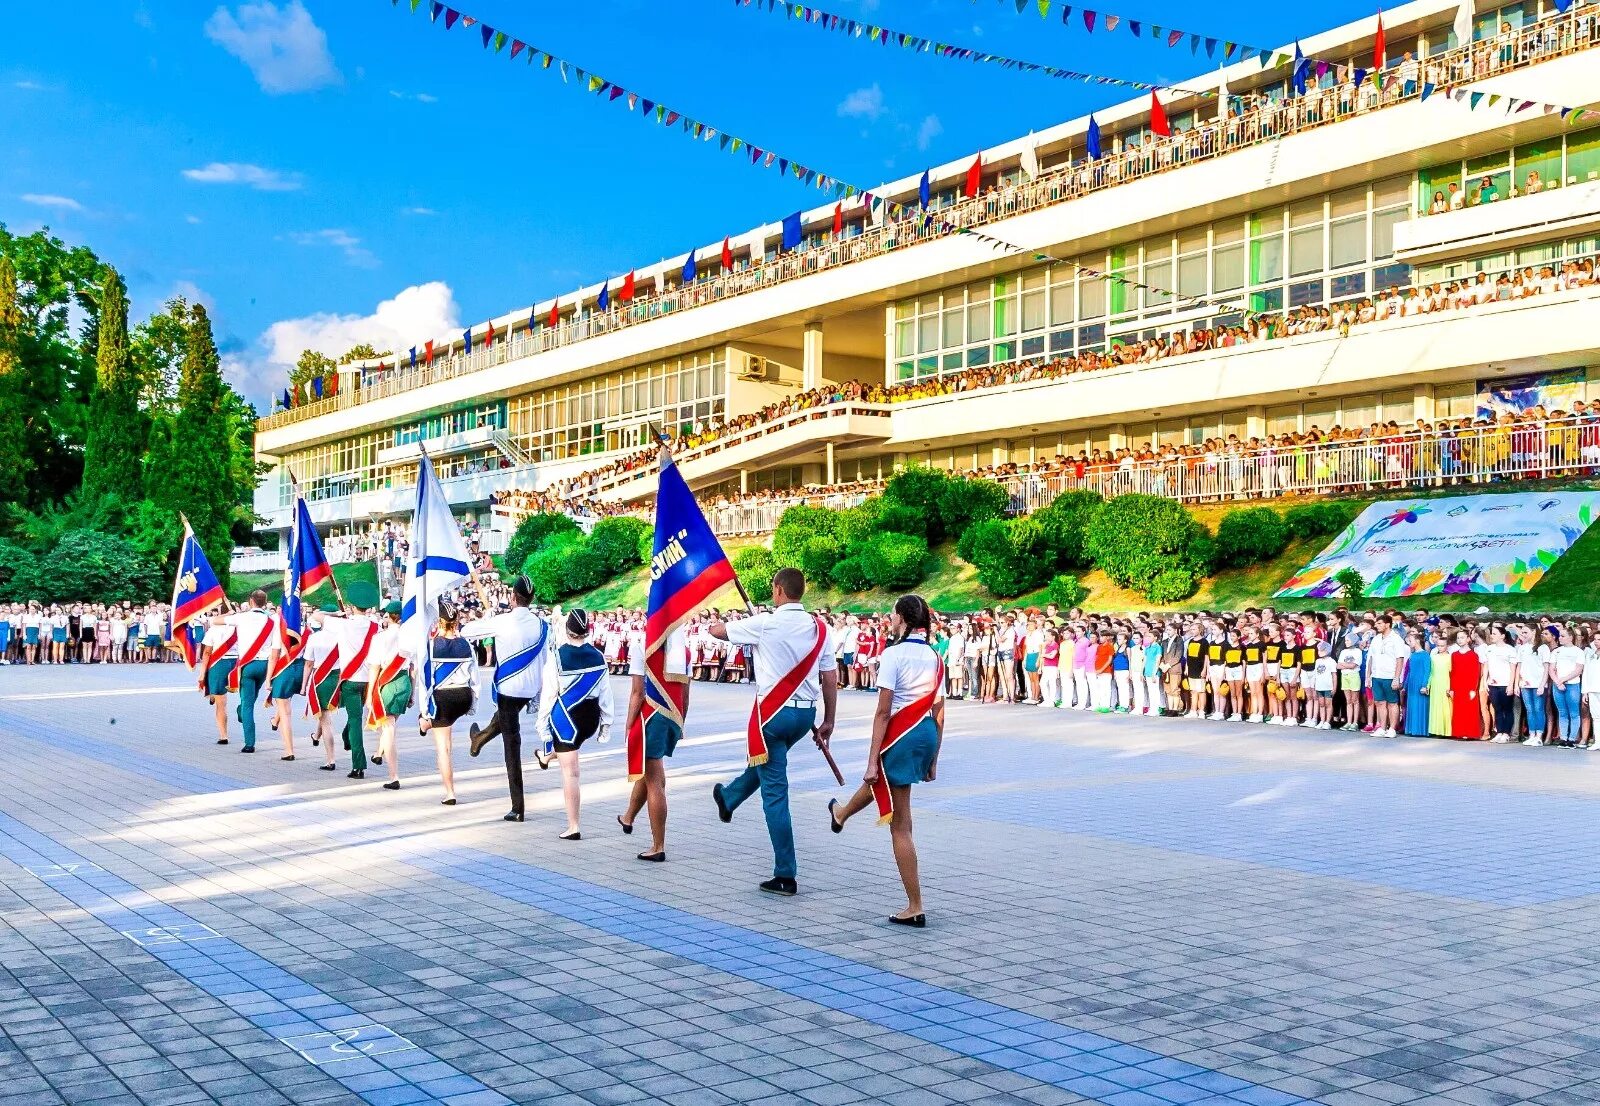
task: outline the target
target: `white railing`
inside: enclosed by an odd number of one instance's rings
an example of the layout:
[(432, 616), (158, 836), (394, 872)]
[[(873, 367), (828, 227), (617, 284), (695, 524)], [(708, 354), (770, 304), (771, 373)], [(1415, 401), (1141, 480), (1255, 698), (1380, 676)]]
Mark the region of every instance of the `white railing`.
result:
[(948, 236), (948, 228), (984, 225), (1065, 202), (1112, 187), (1421, 98), (1423, 90), (1481, 80), (1600, 45), (1600, 22), (1586, 5), (1579, 4), (1521, 28), (1423, 60), (1410, 89), (1396, 79), (1381, 93), (1372, 79), (1356, 90), (1349, 82), (1312, 90), (1304, 97), (1268, 102), (1223, 120), (1211, 120), (1162, 140), (1149, 135), (1140, 146), (1111, 153), (1096, 161), (1050, 168), (1032, 180), (1006, 185), (937, 210), (929, 220), (919, 211), (866, 228), (858, 237), (830, 240), (747, 268), (698, 280), (690, 285), (640, 297), (601, 314), (575, 315), (556, 327), (516, 331), (504, 341), (468, 354), (451, 352), (435, 356), (431, 364), (391, 372), (378, 381), (259, 419), (258, 429), (268, 430), (447, 380), (686, 310)]

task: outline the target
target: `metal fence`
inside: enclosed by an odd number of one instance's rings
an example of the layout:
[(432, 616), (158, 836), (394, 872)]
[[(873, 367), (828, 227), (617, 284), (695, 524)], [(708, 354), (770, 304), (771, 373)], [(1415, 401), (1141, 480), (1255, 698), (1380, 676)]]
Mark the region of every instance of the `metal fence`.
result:
[(484, 350), (436, 355), (431, 364), (395, 371), (363, 386), (260, 419), (260, 429), (271, 429), (482, 370), (652, 320), (947, 236), (949, 227), (975, 227), (1047, 207), (1111, 187), (1411, 101), (1450, 84), (1496, 76), (1600, 44), (1600, 23), (1588, 5), (1573, 5), (1569, 10), (1419, 62), (1418, 79), (1378, 89), (1374, 79), (1357, 89), (1349, 81), (1308, 91), (1306, 96), (1262, 103), (1225, 119), (1204, 122), (1162, 140), (1149, 135), (1139, 146), (1111, 153), (1095, 161), (1049, 168), (1032, 180), (1005, 185), (977, 197), (959, 199), (925, 220), (921, 213), (864, 227), (861, 234), (782, 254), (771, 261), (701, 279), (688, 286), (646, 295), (601, 314), (577, 314), (555, 327), (520, 331)]

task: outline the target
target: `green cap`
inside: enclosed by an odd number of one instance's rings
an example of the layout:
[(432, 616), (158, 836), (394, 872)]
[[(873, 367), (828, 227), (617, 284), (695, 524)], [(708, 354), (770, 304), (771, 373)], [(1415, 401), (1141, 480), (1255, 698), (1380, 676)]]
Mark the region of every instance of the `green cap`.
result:
[(339, 613), (341, 609), (339, 605), (336, 601), (329, 599), (322, 602), (316, 607), (321, 613), (335, 614)]
[(351, 605), (360, 610), (372, 610), (378, 606), (380, 597), (376, 588), (373, 584), (363, 581), (358, 581), (348, 588), (346, 598)]
[(383, 607), (382, 613), (386, 616), (397, 618), (401, 615), (402, 609), (401, 603), (397, 600), (392, 600)]

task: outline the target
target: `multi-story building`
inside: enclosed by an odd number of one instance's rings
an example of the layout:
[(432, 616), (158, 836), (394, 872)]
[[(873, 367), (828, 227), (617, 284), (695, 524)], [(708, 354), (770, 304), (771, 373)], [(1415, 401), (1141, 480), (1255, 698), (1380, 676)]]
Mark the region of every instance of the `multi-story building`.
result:
[[(1389, 65), (1383, 80), (1351, 78), (1373, 62), (1373, 18), (1302, 40), (1310, 88), (1295, 96), (1291, 68), (1242, 60), (1163, 95), (1172, 137), (1151, 134), (1148, 96), (1096, 113), (1103, 156), (1086, 160), (1087, 117), (983, 151), (980, 195), (963, 195), (970, 158), (932, 169), (929, 211), (920, 210), (918, 176), (884, 184), (871, 193), (910, 209), (901, 219), (857, 197), (842, 203), (843, 233), (834, 233), (834, 203), (805, 212), (802, 246), (782, 251), (779, 222), (732, 237), (735, 266), (724, 272), (715, 242), (692, 282), (682, 281), (682, 260), (636, 270), (632, 301), (622, 303), (613, 277), (608, 310), (597, 309), (601, 284), (517, 308), (463, 335), (438, 335), (414, 365), (407, 352), (347, 368), (335, 396), (262, 418), (256, 451), (273, 468), (255, 503), (272, 528), (287, 525), (292, 470), (320, 523), (333, 529), (408, 512), (420, 447), (425, 442), (458, 511), (483, 514), (495, 490), (546, 488), (641, 450), (655, 425), (679, 429), (747, 413), (833, 381), (886, 384), (1075, 354), (1299, 308), (1370, 298), (1390, 288), (1593, 258), (1600, 253), (1600, 127), (1546, 107), (1588, 108), (1600, 95), (1600, 4), (1534, 0), (1478, 10), (1472, 43), (1456, 42), (1454, 0), (1419, 0), (1384, 13)], [(911, 461), (959, 470), (1103, 447), (1472, 414), (1484, 383), (1506, 375), (1582, 369), (1582, 387), (1600, 397), (1600, 289), (1585, 286), (1463, 311), (1408, 315), (1345, 332), (1329, 331), (907, 402), (834, 404), (679, 457), (695, 487), (754, 490), (877, 476)], [(653, 480), (615, 477), (592, 486), (601, 498), (647, 498)]]

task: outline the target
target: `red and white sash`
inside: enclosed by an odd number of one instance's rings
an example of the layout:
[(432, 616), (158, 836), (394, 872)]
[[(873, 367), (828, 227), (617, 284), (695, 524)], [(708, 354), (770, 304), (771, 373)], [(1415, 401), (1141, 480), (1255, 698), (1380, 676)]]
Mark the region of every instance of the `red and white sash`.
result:
[(747, 729), (747, 763), (751, 766), (758, 766), (767, 762), (769, 755), (763, 728), (787, 705), (810, 674), (815, 671), (816, 665), (826, 641), (827, 631), (822, 619), (814, 618), (816, 639), (810, 651), (801, 663), (782, 676), (764, 696), (758, 688)]
[(382, 689), (405, 669), (408, 660), (402, 655), (396, 654), (381, 668), (376, 676), (368, 683), (366, 709), (366, 724), (370, 727), (377, 727), (391, 718), (382, 701)]
[(893, 812), (892, 794), (883, 765), (883, 755), (906, 734), (931, 715), (943, 684), (945, 673), (944, 663), (941, 658), (938, 663), (937, 677), (928, 692), (900, 709), (892, 713), (886, 727), (884, 739), (879, 751), (876, 777), (872, 785), (872, 790), (879, 814), (878, 825), (886, 824), (891, 821)]
[[(660, 713), (675, 722), (681, 729), (685, 721), (689, 679), (688, 675), (669, 674), (667, 670), (667, 644), (653, 652), (646, 652), (644, 657), (645, 675), (645, 697), (640, 711), (626, 732), (626, 754), (629, 783), (643, 779), (646, 759), (645, 729), (652, 717)], [(684, 660), (689, 660), (685, 649)]]
[[(336, 648), (329, 652), (315, 669), (307, 669), (305, 692), (307, 717), (314, 717), (332, 707), (334, 703), (322, 704), (317, 688), (337, 669), (338, 655)], [(338, 685), (334, 686), (334, 694), (337, 695)]]
[[(213, 668), (227, 658), (226, 654), (234, 645), (237, 640), (237, 632), (230, 629), (228, 638), (212, 647), (205, 666), (205, 677), (208, 687), (210, 683), (210, 673)], [(229, 688), (236, 691), (236, 686), (232, 683), (230, 678)], [(237, 672), (237, 664), (233, 671)]]
[(242, 650), (239, 658), (229, 677), (229, 691), (238, 692), (240, 688), (240, 673), (243, 668), (257, 659), (268, 644), (273, 630), (273, 621), (269, 619), (264, 622), (261, 632), (254, 641)]
[(269, 683), (289, 667), (303, 654), (306, 643), (307, 634), (294, 635), (288, 631), (286, 622), (280, 617), (273, 619), (281, 648), (269, 656), (267, 679)]
[[(378, 632), (376, 623), (368, 622), (363, 641), (351, 661), (343, 665), (341, 685), (346, 682), (360, 682), (370, 653), (372, 643)], [(342, 653), (342, 643), (337, 652)]]

